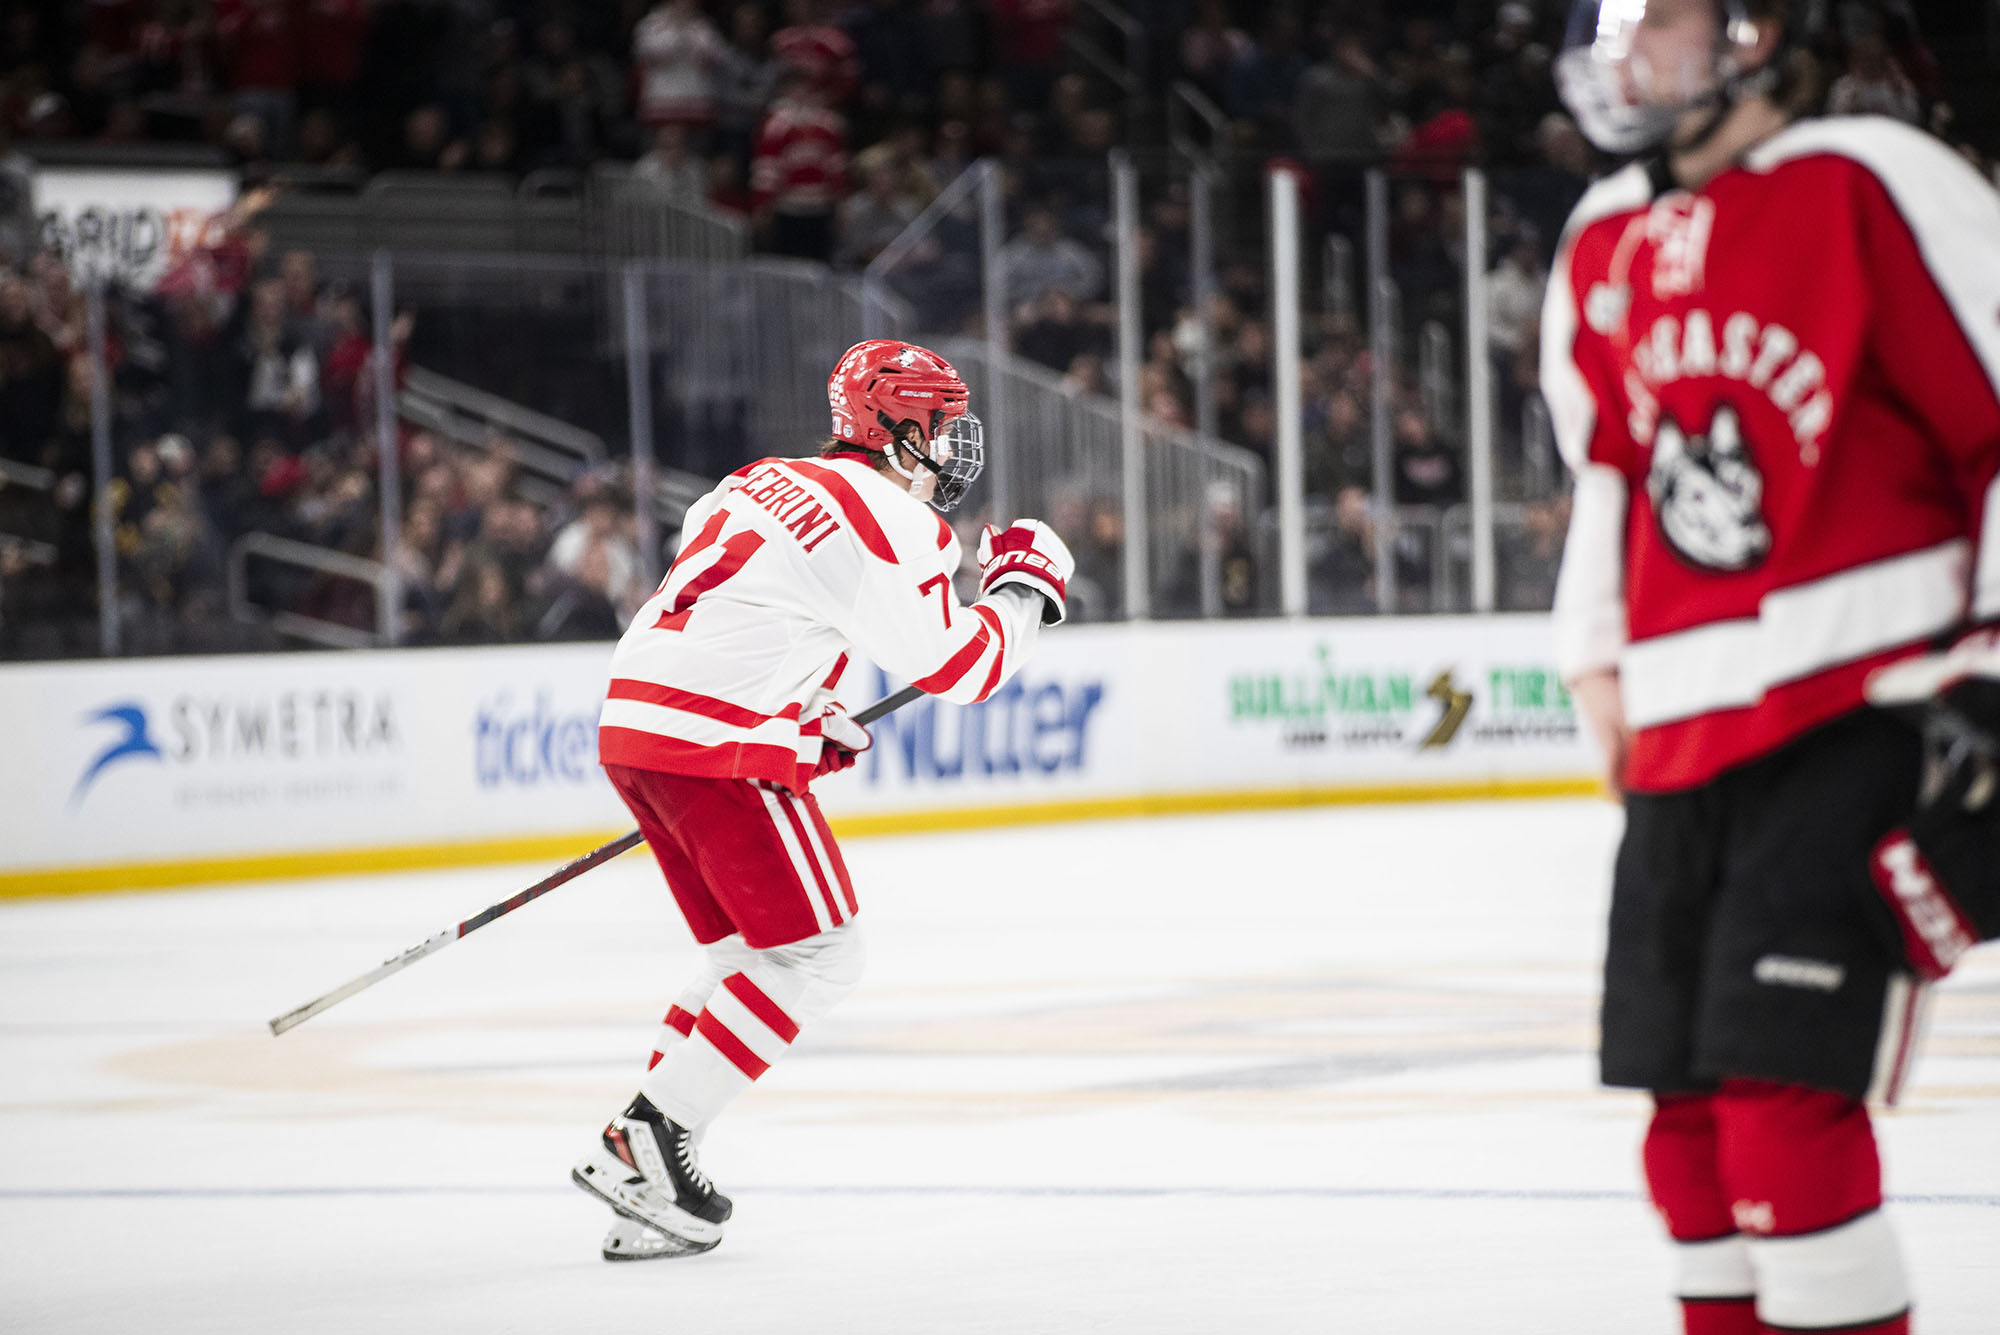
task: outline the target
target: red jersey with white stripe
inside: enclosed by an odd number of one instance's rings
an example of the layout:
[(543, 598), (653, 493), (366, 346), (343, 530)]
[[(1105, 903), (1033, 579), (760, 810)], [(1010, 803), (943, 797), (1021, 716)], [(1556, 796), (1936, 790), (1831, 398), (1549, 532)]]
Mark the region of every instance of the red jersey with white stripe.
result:
[(1670, 791), (1702, 783), (1860, 705), (1865, 675), (1963, 622), (2000, 614), (2000, 504), (2000, 197), (1939, 141), (1885, 118), (1830, 118), (1799, 122), (1765, 141), (1698, 191), (1668, 189), (1642, 164), (1595, 185), (1573, 214), (1547, 291), (1541, 377), (1560, 445), (1577, 478), (1574, 511), (1556, 602), (1558, 656), (1566, 676), (1615, 665), (1633, 738), (1626, 781), (1636, 791)]
[(755, 206), (769, 206), (786, 213), (830, 212), (847, 190), (847, 147), (845, 122), (837, 111), (801, 102), (781, 100), (774, 106), (758, 132), (750, 176)]
[(690, 508), (684, 521), (685, 545), (655, 595), (642, 607), (613, 653), (608, 697), (600, 719), (600, 759), (607, 764), (700, 777), (762, 780), (804, 792), (822, 748), (819, 718), (853, 650), (932, 694), (963, 704), (984, 700), (1029, 657), (1040, 631), (1043, 599), (1008, 585), (966, 607), (955, 599), (950, 581), (961, 560), (960, 543), (937, 513), (858, 459), (771, 459), (746, 466)]

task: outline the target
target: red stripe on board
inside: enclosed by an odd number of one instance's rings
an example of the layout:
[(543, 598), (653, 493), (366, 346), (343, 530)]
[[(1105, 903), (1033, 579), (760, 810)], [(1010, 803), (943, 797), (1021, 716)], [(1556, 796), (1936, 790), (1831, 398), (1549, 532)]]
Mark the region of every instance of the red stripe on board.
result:
[(679, 688), (637, 679), (612, 678), (607, 693), (608, 698), (653, 704), (695, 714), (729, 725), (754, 728), (777, 719), (795, 719), (801, 707), (799, 703), (791, 703), (778, 715), (768, 715), (709, 696)]
[(912, 683), (922, 691), (935, 694), (950, 690), (971, 670), (990, 642), (990, 632), (982, 624), (977, 632), (957, 653), (935, 672)]
[(670, 1007), (663, 1021), (664, 1026), (672, 1028), (684, 1036), (689, 1036), (693, 1033), (696, 1017), (676, 1004)]
[(704, 1009), (696, 1023), (697, 1030), (727, 1059), (749, 1078), (754, 1081), (769, 1068), (769, 1064), (758, 1057), (708, 1010)]
[(795, 1040), (800, 1031), (796, 1023), (761, 989), (745, 975), (739, 972), (725, 978), (723, 984), (754, 1016), (775, 1034), (788, 1044)]
[[(819, 865), (803, 823), (798, 815), (788, 792), (781, 790), (773, 790), (779, 807), (783, 810), (792, 828), (801, 853), (816, 880), (821, 897), (835, 926), (841, 925), (844, 921), (825, 875)], [(802, 883), (802, 887), (810, 895), (811, 889)]]
[(830, 495), (836, 508), (869, 552), (888, 563), (895, 564), (897, 560), (893, 547), (874, 516), (846, 478), (836, 470), (823, 464), (805, 460), (786, 461), (794, 471), (825, 489)]

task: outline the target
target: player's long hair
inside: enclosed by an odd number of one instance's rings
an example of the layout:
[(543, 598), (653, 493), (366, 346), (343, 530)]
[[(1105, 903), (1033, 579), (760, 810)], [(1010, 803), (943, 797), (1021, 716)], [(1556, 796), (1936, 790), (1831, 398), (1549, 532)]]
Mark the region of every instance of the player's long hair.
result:
[(1758, 19), (1776, 19), (1785, 26), (1785, 37), (1773, 65), (1775, 80), (1768, 92), (1769, 99), (1793, 119), (1822, 113), (1830, 85), (1825, 8), (1821, 0), (1743, 0), (1745, 10)]

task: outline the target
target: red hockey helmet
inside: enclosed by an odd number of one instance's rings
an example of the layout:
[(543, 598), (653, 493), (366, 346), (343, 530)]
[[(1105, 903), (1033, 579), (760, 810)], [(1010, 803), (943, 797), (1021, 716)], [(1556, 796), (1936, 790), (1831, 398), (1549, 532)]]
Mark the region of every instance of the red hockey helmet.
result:
[(893, 446), (901, 444), (917, 456), (917, 465), (937, 477), (931, 503), (941, 510), (951, 509), (983, 468), (983, 430), (969, 411), (969, 389), (955, 368), (938, 354), (920, 346), (895, 340), (867, 340), (847, 350), (827, 382), (834, 438), (885, 457), (895, 471), (915, 482), (917, 474)]
[(834, 438), (874, 451), (887, 452), (904, 422), (916, 422), (925, 443), (934, 438), (945, 423), (967, 412), (970, 392), (955, 368), (929, 349), (895, 340), (867, 340), (847, 350), (827, 382)]

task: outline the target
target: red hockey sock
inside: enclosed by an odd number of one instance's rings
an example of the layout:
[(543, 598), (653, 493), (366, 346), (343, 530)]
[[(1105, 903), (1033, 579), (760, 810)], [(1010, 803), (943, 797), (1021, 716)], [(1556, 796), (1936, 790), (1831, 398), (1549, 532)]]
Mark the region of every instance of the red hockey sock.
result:
[(1655, 1113), (1646, 1136), (1643, 1158), (1650, 1194), (1673, 1240), (1678, 1272), (1676, 1284), (1686, 1335), (1759, 1335), (1754, 1299), (1754, 1279), (1745, 1242), (1735, 1229), (1719, 1175), (1716, 1121), (1710, 1097), (1691, 1095), (1657, 1095)]
[(1684, 1335), (1761, 1335), (1766, 1328), (1759, 1324), (1753, 1298), (1709, 1300), (1681, 1299)]
[(1720, 1179), (1717, 1128), (1712, 1099), (1705, 1095), (1657, 1095), (1643, 1150), (1644, 1169), (1652, 1199), (1675, 1241), (1703, 1241), (1737, 1232)]
[(1712, 1101), (1721, 1178), (1735, 1224), (1748, 1239), (1760, 1319), (1767, 1331), (1791, 1332), (1835, 1329), (1881, 1335), (1907, 1333), (1909, 1300), (1898, 1248), (1881, 1207), (1879, 1158), (1864, 1105), (1851, 1097), (1762, 1081), (1727, 1081)]

